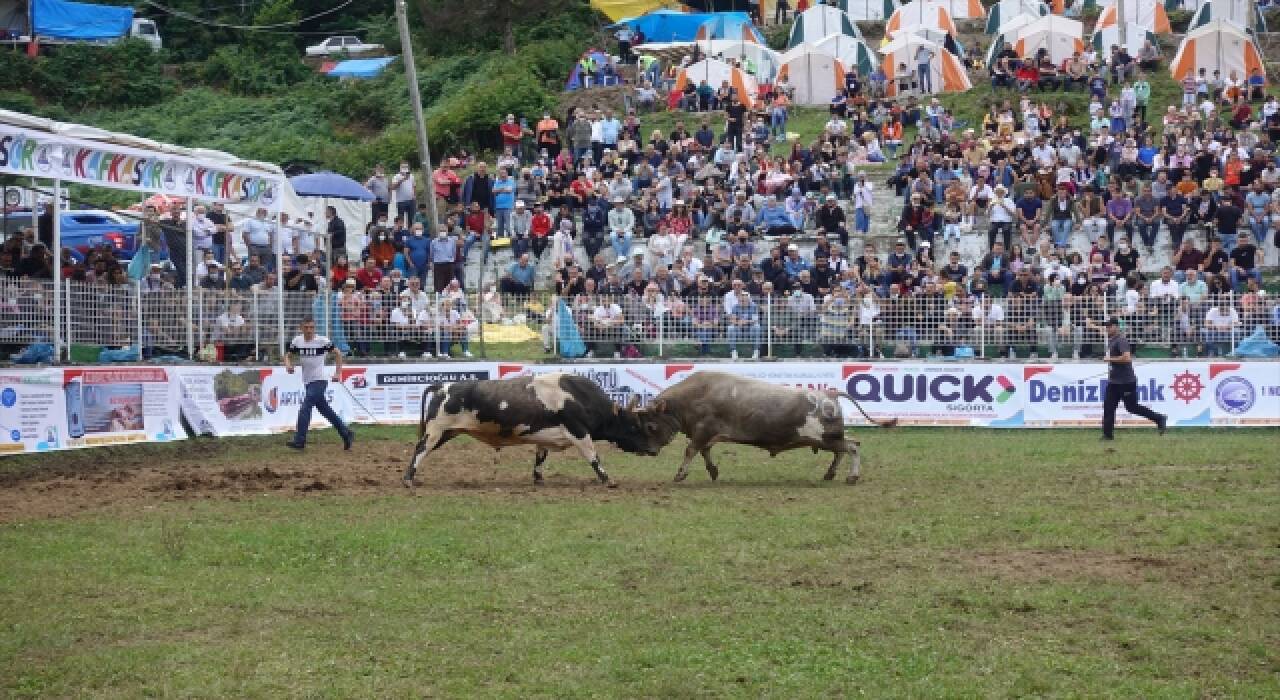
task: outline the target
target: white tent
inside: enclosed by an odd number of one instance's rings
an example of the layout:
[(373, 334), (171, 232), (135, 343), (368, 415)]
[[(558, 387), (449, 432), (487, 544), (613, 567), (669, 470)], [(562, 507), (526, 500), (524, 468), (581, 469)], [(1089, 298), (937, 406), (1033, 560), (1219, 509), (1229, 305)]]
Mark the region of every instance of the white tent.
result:
[(1188, 75), (1195, 75), (1202, 67), (1210, 76), (1216, 69), (1225, 79), (1234, 71), (1240, 79), (1247, 79), (1255, 69), (1261, 70), (1263, 66), (1262, 54), (1247, 32), (1234, 23), (1220, 19), (1188, 32), (1169, 66), (1174, 80), (1181, 80)]
[(826, 54), (839, 60), (846, 70), (851, 70), (865, 76), (874, 71), (880, 59), (866, 42), (860, 39), (840, 34), (835, 34), (790, 50), (782, 55), (782, 61), (786, 62), (807, 51), (814, 51)]
[(915, 26), (902, 31), (919, 36), (920, 36), (944, 47), (961, 59), (965, 58), (966, 53), (964, 47), (951, 35), (937, 28), (921, 26)]
[(888, 80), (888, 95), (893, 96), (898, 94), (897, 78), (899, 74), (899, 66), (905, 66), (906, 71), (913, 74), (917, 69), (915, 57), (920, 47), (928, 48), (933, 54), (933, 59), (930, 64), (930, 80), (933, 93), (952, 92), (963, 92), (972, 88), (972, 84), (963, 65), (957, 57), (942, 46), (914, 34), (903, 32), (878, 50), (883, 56), (881, 65)]
[[(1156, 35), (1146, 28), (1136, 24), (1130, 23), (1126, 28), (1125, 46), (1130, 56), (1137, 56), (1146, 41), (1150, 41), (1159, 54), (1159, 47)], [(1120, 34), (1118, 26), (1112, 25), (1095, 31), (1089, 41), (1100, 56), (1108, 56), (1110, 47), (1120, 45)]]
[(696, 49), (704, 57), (739, 61), (749, 74), (754, 75), (759, 81), (771, 82), (782, 62), (780, 53), (763, 45), (737, 40), (702, 40), (693, 42), (647, 43), (633, 47), (637, 54), (652, 56), (670, 64), (678, 64), (682, 58), (693, 55)]
[(917, 0), (899, 8), (888, 21), (885, 26), (886, 36), (892, 36), (901, 31), (916, 26), (922, 26), (940, 29), (956, 36), (958, 32), (954, 19), (944, 3), (939, 3), (928, 0)]
[(788, 51), (788, 58), (779, 72), (779, 79), (785, 77), (794, 89), (794, 103), (801, 105), (827, 105), (844, 87), (845, 69), (839, 60), (832, 56), (815, 50), (806, 50), (793, 54)]
[(900, 5), (899, 0), (826, 0), (825, 4), (839, 9), (845, 12), (852, 21), (878, 21), (888, 19)]
[[(1158, 34), (1170, 34), (1172, 30), (1168, 16), (1164, 6), (1160, 0), (1126, 0), (1123, 4), (1124, 20), (1130, 23), (1136, 23)], [(1094, 30), (1119, 23), (1118, 6), (1113, 4), (1101, 11)]]
[(1040, 0), (999, 0), (996, 4), (992, 5), (987, 14), (985, 33), (992, 34), (1000, 32), (1003, 24), (1020, 17), (1026, 17), (1028, 21), (1037, 17), (1050, 14), (1050, 8)]
[(1005, 40), (1012, 44), (1016, 52), (1024, 58), (1034, 56), (1041, 49), (1048, 50), (1050, 59), (1055, 63), (1059, 63), (1084, 49), (1082, 22), (1057, 15), (1046, 15), (1027, 24), (1015, 31), (1012, 37), (1004, 35)]
[(679, 72), (674, 90), (681, 92), (690, 81), (696, 86), (705, 80), (713, 89), (726, 82), (736, 90), (740, 102), (749, 108), (754, 107), (758, 96), (758, 85), (756, 80), (744, 71), (724, 61), (711, 58), (703, 60), (686, 67)]
[(994, 33), (999, 36), (1015, 37), (1018, 30), (1039, 18), (1035, 15), (1022, 14), (1014, 17), (1008, 20), (997, 29)]
[(1188, 31), (1205, 25), (1216, 19), (1224, 19), (1235, 23), (1246, 29), (1262, 32), (1267, 31), (1264, 15), (1255, 0), (1204, 0), (1196, 10), (1189, 24)]
[(846, 13), (839, 9), (824, 5), (817, 5), (797, 15), (791, 30), (787, 47), (791, 48), (823, 38), (832, 34), (841, 34), (861, 38), (862, 34)]

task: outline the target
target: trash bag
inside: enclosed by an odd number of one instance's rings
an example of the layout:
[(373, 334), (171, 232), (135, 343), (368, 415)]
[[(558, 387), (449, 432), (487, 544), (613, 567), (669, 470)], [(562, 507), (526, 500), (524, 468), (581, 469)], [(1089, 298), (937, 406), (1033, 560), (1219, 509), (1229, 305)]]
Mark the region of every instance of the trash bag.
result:
[(121, 348), (103, 348), (99, 354), (98, 361), (106, 363), (111, 362), (137, 362), (141, 360), (141, 352), (139, 346), (128, 346)]
[(558, 303), (556, 316), (558, 345), (561, 356), (565, 358), (577, 358), (586, 355), (586, 347), (569, 307), (562, 297)]
[(22, 349), (22, 351), (12, 356), (12, 362), (16, 364), (52, 364), (54, 360), (54, 348), (52, 344), (48, 343), (34, 343)]
[(1272, 358), (1280, 356), (1280, 346), (1269, 339), (1264, 327), (1259, 324), (1250, 335), (1240, 341), (1231, 355), (1235, 357), (1252, 358)]

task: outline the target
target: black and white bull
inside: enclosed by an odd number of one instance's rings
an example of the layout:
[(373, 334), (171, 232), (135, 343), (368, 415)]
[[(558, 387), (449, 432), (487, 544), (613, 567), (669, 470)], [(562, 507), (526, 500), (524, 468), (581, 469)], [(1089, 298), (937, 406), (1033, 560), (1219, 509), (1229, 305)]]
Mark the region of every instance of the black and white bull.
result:
[(543, 482), (542, 466), (549, 451), (576, 448), (590, 463), (600, 482), (609, 483), (609, 476), (601, 466), (595, 443), (596, 439), (611, 442), (626, 452), (655, 456), (665, 444), (656, 442), (652, 437), (659, 429), (656, 421), (651, 418), (646, 423), (645, 412), (635, 410), (635, 400), (626, 408), (619, 407), (591, 380), (571, 374), (552, 373), (506, 380), (470, 380), (430, 386), (423, 393), (418, 443), (402, 479), (406, 486), (413, 487), (413, 478), (422, 460), (454, 437), (465, 434), (498, 450), (506, 446), (535, 445), (534, 482)]
[(686, 479), (693, 456), (700, 453), (711, 479), (715, 481), (720, 473), (710, 454), (712, 445), (723, 442), (749, 445), (765, 449), (773, 456), (785, 451), (802, 448), (833, 452), (834, 457), (824, 477), (827, 481), (834, 478), (841, 460), (847, 453), (852, 461), (846, 483), (856, 483), (860, 477), (859, 442), (847, 438), (839, 398), (847, 398), (874, 424), (886, 427), (896, 424), (896, 419), (884, 422), (873, 421), (848, 394), (832, 390), (813, 390), (776, 385), (764, 381), (716, 371), (702, 371), (661, 392), (648, 410), (664, 426), (659, 437), (668, 443), (675, 431), (684, 433), (690, 440), (675, 478), (677, 482)]

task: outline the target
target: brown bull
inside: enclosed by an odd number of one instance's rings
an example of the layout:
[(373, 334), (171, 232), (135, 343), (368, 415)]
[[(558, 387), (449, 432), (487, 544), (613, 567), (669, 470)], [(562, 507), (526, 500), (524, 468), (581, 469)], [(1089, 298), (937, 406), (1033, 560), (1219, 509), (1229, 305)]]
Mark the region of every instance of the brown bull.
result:
[[(710, 450), (715, 443), (725, 442), (750, 445), (769, 451), (772, 457), (783, 451), (803, 448), (833, 452), (834, 457), (824, 477), (827, 481), (834, 478), (841, 459), (847, 454), (852, 459), (846, 483), (856, 483), (860, 477), (859, 442), (847, 438), (839, 398), (847, 398), (874, 424), (885, 427), (896, 424), (896, 419), (883, 422), (873, 421), (848, 394), (831, 390), (814, 390), (788, 387), (717, 371), (701, 371), (658, 394), (649, 410), (668, 430), (682, 432), (690, 439), (682, 463), (675, 477), (676, 482), (686, 479), (694, 455), (700, 453), (711, 479), (718, 479), (719, 470), (712, 460)], [(667, 442), (671, 436), (664, 435), (660, 441)]]

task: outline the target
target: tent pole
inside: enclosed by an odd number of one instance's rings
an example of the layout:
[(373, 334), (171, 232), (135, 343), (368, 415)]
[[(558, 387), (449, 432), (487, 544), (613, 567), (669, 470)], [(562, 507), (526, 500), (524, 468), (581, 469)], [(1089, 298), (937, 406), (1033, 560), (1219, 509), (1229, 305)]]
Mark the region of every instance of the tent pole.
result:
[(54, 326), (53, 333), (55, 363), (61, 361), (63, 345), (62, 325), (63, 321), (61, 287), (62, 268), (61, 263), (61, 180), (55, 180), (53, 187), (52, 217), (53, 271), (52, 287), (54, 311), (53, 322)]
[(277, 300), (277, 322), (278, 348), (282, 358), (285, 350), (285, 328), (284, 324), (285, 304), (283, 289), (283, 265), (284, 261), (281, 237), (284, 233), (279, 224), (279, 217), (282, 204), (284, 188), (282, 183), (276, 182), (277, 190), (281, 195), (274, 198), (270, 208), (270, 216), (275, 234), (272, 239), (276, 261), (276, 281), (275, 288)]
[(193, 241), (193, 197), (187, 196), (185, 205), (186, 219), (185, 233), (186, 245), (186, 286), (187, 342), (188, 356), (193, 359), (196, 357), (194, 325), (194, 292), (195, 287)]

